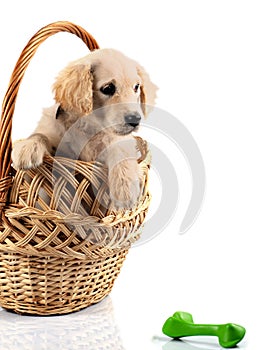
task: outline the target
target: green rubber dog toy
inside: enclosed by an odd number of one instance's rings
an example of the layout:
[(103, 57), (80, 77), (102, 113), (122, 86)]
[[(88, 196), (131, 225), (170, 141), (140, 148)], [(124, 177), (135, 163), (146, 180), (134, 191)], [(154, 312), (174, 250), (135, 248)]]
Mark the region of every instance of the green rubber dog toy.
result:
[(189, 336), (201, 335), (212, 336), (218, 336), (219, 343), (222, 347), (227, 348), (235, 347), (244, 337), (246, 332), (245, 328), (239, 325), (233, 323), (229, 323), (220, 325), (212, 325), (194, 324), (194, 322), (191, 314), (186, 312), (175, 312), (173, 316), (167, 319), (163, 326), (162, 331), (167, 336), (174, 338), (179, 338)]

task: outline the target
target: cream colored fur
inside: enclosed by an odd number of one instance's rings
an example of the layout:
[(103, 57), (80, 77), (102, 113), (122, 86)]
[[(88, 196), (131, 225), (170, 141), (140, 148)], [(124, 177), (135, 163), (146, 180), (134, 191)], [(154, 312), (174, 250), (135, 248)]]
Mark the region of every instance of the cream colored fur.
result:
[[(132, 208), (138, 199), (140, 192), (140, 169), (137, 162), (137, 153), (135, 141), (131, 131), (137, 131), (137, 126), (133, 127), (125, 122), (125, 116), (135, 114), (146, 117), (150, 108), (154, 103), (156, 91), (156, 86), (151, 82), (147, 73), (137, 62), (128, 58), (118, 51), (111, 49), (103, 49), (92, 52), (87, 56), (69, 64), (58, 76), (53, 87), (56, 104), (50, 108), (44, 109), (43, 114), (35, 131), (28, 139), (16, 142), (13, 147), (12, 156), (13, 166), (18, 169), (25, 169), (37, 167), (42, 163), (45, 154), (55, 154), (56, 150), (61, 154), (69, 157), (86, 161), (93, 161), (97, 160), (105, 163), (108, 167), (108, 177), (111, 200), (116, 208)], [(113, 96), (106, 96), (101, 89), (111, 83), (117, 88)]]

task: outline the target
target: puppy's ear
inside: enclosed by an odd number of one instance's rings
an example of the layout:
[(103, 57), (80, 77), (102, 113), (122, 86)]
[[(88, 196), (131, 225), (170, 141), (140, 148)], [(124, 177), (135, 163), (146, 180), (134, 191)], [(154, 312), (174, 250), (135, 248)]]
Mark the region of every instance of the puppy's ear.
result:
[(93, 81), (93, 77), (90, 64), (71, 64), (61, 71), (56, 80), (53, 86), (53, 90), (55, 95), (55, 99), (57, 103), (60, 103), (61, 108), (65, 111), (73, 111), (83, 115), (84, 114), (88, 114), (92, 111), (93, 105), (93, 93), (92, 89)]
[(149, 76), (145, 70), (142, 66), (138, 65), (137, 70), (139, 75), (141, 79), (141, 90), (140, 92), (141, 104), (144, 116), (147, 117), (155, 103), (156, 93), (157, 89), (158, 89), (156, 85), (152, 83)]

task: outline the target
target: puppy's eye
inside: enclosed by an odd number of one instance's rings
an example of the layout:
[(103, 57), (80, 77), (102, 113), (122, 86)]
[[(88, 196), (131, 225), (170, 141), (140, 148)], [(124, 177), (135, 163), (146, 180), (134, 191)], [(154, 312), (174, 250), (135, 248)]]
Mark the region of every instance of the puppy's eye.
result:
[(105, 95), (109, 96), (113, 96), (116, 90), (116, 88), (114, 84), (112, 83), (108, 83), (110, 84), (107, 84), (100, 88), (100, 91)]
[(133, 89), (136, 94), (139, 90), (140, 86), (140, 84), (139, 83), (138, 83), (134, 85)]

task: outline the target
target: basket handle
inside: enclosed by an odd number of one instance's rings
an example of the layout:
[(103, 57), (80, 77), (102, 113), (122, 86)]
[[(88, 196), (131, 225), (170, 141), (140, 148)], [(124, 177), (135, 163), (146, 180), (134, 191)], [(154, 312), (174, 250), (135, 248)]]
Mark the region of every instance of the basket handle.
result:
[(92, 36), (85, 30), (81, 27), (70, 22), (64, 21), (59, 21), (50, 24), (40, 29), (29, 41), (23, 50), (17, 62), (12, 74), (7, 91), (2, 104), (2, 113), (0, 123), (0, 213), (5, 205), (7, 198), (8, 190), (12, 183), (12, 178), (10, 173), (11, 169), (11, 157), (12, 143), (11, 139), (12, 125), (12, 118), (14, 113), (16, 100), (20, 84), (27, 68), (31, 60), (41, 43), (45, 41), (49, 37), (59, 32), (66, 32), (77, 35), (86, 44), (90, 51), (100, 48)]

